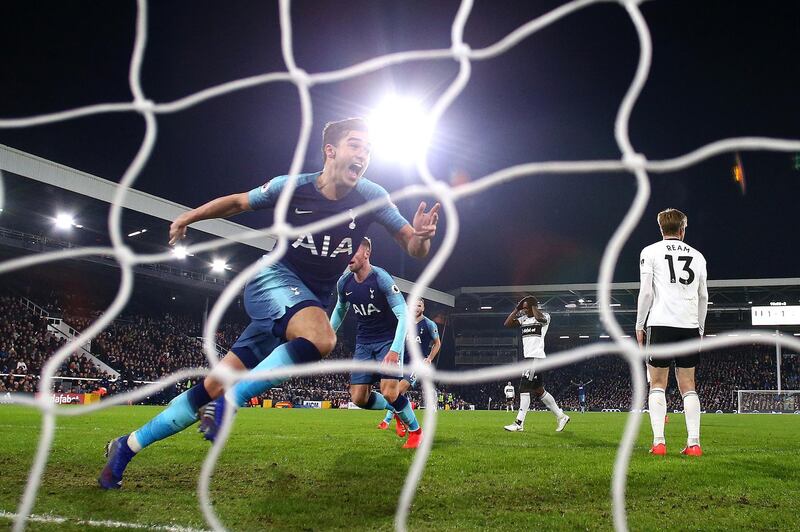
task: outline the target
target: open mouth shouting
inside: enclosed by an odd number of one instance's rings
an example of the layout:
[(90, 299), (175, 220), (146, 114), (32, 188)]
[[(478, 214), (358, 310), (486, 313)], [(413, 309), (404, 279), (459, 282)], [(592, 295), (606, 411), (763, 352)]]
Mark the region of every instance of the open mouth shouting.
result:
[(357, 179), (361, 174), (363, 172), (364, 166), (363, 164), (357, 162), (353, 162), (348, 168), (349, 177), (353, 179)]

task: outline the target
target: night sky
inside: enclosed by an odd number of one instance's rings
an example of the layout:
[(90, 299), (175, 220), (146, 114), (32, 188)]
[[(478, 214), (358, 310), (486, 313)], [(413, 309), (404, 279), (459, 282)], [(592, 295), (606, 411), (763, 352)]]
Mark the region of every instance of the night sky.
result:
[[(614, 117), (636, 69), (639, 47), (631, 21), (619, 3), (604, 3), (588, 7), (533, 35), (499, 58), (473, 62), (472, 80), (440, 122), (428, 159), (435, 176), (448, 182), (457, 170), (474, 179), (509, 166), (533, 161), (611, 159), (620, 157), (613, 135)], [(649, 80), (633, 114), (629, 131), (635, 149), (653, 159), (672, 158), (724, 137), (752, 135), (800, 139), (799, 1), (655, 0), (641, 5), (653, 37), (654, 55)], [(461, 286), (595, 282), (604, 245), (627, 210), (635, 190), (631, 174), (529, 176), (460, 202), (462, 229), (457, 248), (433, 287), (446, 290)], [(639, 249), (660, 238), (654, 215), (665, 207), (676, 207), (688, 214), (687, 241), (706, 254), (711, 279), (798, 277), (798, 204), (800, 177), (792, 153), (746, 152), (741, 154), (748, 182), (744, 195), (731, 176), (734, 154), (718, 156), (681, 172), (651, 175), (652, 196), (643, 221), (626, 246), (617, 269), (616, 281), (637, 280)], [(22, 117), (97, 103), (131, 101), (127, 75), (134, 34), (135, 2), (38, 2), (4, 1), (0, 37), (0, 118)], [(134, 187), (192, 207), (223, 194), (248, 190), (288, 170), (299, 131), (299, 102), (295, 86), (281, 81), (225, 95), (176, 114), (158, 116), (158, 144)], [(142, 76), (145, 93), (153, 101), (166, 102), (232, 79), (285, 69), (281, 55), (277, 2), (169, 2), (150, 4), (150, 26)], [(339, 69), (387, 52), (448, 47), (457, 1), (324, 1), (293, 2), (295, 56), (299, 66), (311, 73)], [(115, 113), (25, 129), (0, 129), (0, 143), (112, 180), (118, 180), (141, 143), (144, 119), (134, 113)], [(455, 61), (413, 62), (312, 90), (315, 126), (304, 172), (320, 169), (319, 133), (324, 122), (367, 113), (389, 90), (416, 96), (431, 106), (458, 73)], [(564, 2), (477, 0), (464, 34), (472, 49), (490, 45), (529, 20)], [(414, 280), (425, 263), (405, 258), (377, 226), (374, 262), (408, 279)], [(377, 152), (366, 175), (391, 191), (420, 181), (415, 172), (382, 162)], [(254, 227), (270, 225), (269, 212), (245, 214), (235, 221)], [(398, 205), (409, 218), (417, 200)]]

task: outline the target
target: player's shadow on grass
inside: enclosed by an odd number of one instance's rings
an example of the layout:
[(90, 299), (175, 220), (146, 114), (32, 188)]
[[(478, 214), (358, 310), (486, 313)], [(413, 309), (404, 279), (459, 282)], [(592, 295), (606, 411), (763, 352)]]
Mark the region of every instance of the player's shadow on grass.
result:
[[(573, 447), (585, 449), (592, 448), (596, 449), (601, 448), (617, 449), (619, 446), (619, 441), (610, 442), (607, 438), (594, 436), (593, 434), (581, 431), (568, 431), (559, 434), (553, 433), (551, 443), (559, 443)], [(621, 439), (622, 435), (620, 432), (619, 438)]]
[(751, 455), (745, 460), (741, 460), (731, 461), (731, 467), (734, 467), (738, 474), (746, 474), (746, 472), (752, 473), (759, 477), (776, 479), (791, 482), (796, 480), (797, 476), (797, 472), (788, 467), (773, 457), (758, 458)]
[(377, 479), (387, 483), (403, 482), (410, 466), (414, 451), (387, 445), (383, 448), (344, 449), (334, 461), (328, 472), (328, 476), (334, 479), (338, 485), (344, 488), (349, 484), (356, 486), (365, 481), (373, 482)]

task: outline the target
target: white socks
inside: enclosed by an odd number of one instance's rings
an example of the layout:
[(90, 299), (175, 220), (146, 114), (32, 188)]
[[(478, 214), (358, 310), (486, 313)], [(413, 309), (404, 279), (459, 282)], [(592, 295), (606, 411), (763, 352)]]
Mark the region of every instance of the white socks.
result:
[(528, 411), (530, 406), (531, 399), (530, 398), (530, 393), (520, 393), (520, 408), (517, 416), (516, 421), (518, 425), (523, 425)]
[[(667, 411), (666, 399), (664, 390), (659, 388), (651, 388), (648, 400), (648, 406), (653, 436), (653, 444), (665, 443), (664, 432), (664, 421)], [(687, 432), (687, 446), (699, 445), (701, 408), (699, 398), (696, 391), (690, 391), (683, 394), (684, 413)]]
[(687, 446), (699, 445), (701, 409), (698, 394), (694, 391), (690, 391), (683, 394), (684, 411), (687, 433)]
[(137, 453), (142, 450), (142, 446), (137, 439), (134, 432), (129, 434), (127, 439), (127, 443), (130, 449), (135, 453)]
[(564, 412), (560, 409), (552, 395), (545, 391), (543, 395), (539, 398), (546, 407), (559, 419), (564, 416)]
[[(653, 435), (653, 445), (657, 445), (665, 442), (664, 433), (664, 424), (667, 408), (665, 393), (664, 389), (656, 388), (651, 388), (648, 398), (648, 407)], [(699, 423), (699, 409), (698, 411), (698, 425)], [(688, 424), (688, 416), (687, 418), (687, 426)]]

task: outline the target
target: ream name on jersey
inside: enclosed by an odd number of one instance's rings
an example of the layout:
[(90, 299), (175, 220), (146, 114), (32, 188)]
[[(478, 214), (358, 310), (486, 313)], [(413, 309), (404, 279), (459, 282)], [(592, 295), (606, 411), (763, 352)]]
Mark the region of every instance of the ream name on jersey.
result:
[(707, 277), (706, 259), (698, 250), (677, 239), (668, 238), (643, 248), (640, 257), (640, 275), (652, 275), (652, 284), (654, 299), (647, 318), (647, 326), (665, 326), (681, 328), (698, 328), (698, 300), (700, 287), (706, 283)]

